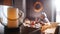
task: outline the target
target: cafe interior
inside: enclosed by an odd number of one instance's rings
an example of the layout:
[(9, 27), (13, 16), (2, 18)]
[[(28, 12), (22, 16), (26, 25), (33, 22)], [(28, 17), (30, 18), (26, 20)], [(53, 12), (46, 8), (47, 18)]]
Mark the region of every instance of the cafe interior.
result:
[(59, 5), (60, 1), (60, 0), (0, 0), (0, 34), (60, 34), (60, 3)]

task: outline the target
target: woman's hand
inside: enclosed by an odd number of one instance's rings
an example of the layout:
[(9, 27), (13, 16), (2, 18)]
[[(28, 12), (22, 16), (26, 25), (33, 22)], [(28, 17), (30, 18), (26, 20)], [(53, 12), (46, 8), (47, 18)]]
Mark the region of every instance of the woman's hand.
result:
[(47, 23), (44, 23), (46, 24), (42, 26), (41, 30), (42, 32), (51, 26)]

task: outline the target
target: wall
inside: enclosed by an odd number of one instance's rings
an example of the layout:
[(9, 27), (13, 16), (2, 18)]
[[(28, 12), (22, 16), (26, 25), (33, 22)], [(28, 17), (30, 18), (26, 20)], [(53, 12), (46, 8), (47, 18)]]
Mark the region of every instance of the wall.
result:
[(13, 6), (12, 5), (12, 0), (4, 0), (3, 5)]
[(3, 0), (0, 0), (0, 5), (4, 4), (3, 3)]
[(17, 8), (19, 8), (19, 10), (23, 11), (24, 15), (25, 18), (26, 14), (26, 0), (14, 0), (13, 6)]
[[(33, 5), (35, 1), (36, 3), (36, 0), (26, 0), (26, 13), (27, 17), (37, 17), (41, 14), (39, 13), (34, 12), (33, 8), (35, 7)], [(51, 0), (40, 0), (40, 2), (42, 2), (44, 9), (45, 14), (46, 13), (49, 20), (51, 21), (52, 15), (52, 7)]]
[[(14, 7), (16, 7), (23, 11), (25, 14), (24, 14), (26, 17), (36, 17), (39, 16), (40, 13), (36, 13), (36, 12), (34, 12), (34, 10), (33, 10), (33, 5), (36, 2), (36, 0), (14, 0)], [(47, 16), (50, 21), (55, 21), (56, 20), (56, 13), (55, 13), (56, 11), (55, 11), (55, 8), (53, 8), (52, 3), (53, 0), (40, 0), (40, 2), (42, 2), (44, 8), (44, 11), (47, 14)], [(52, 12), (54, 11), (54, 16)], [(52, 9), (53, 8), (53, 9)], [(54, 10), (53, 10), (54, 9)], [(53, 11), (52, 10), (53, 10)]]
[(22, 8), (22, 0), (14, 0), (14, 7), (19, 8), (20, 10), (24, 10)]

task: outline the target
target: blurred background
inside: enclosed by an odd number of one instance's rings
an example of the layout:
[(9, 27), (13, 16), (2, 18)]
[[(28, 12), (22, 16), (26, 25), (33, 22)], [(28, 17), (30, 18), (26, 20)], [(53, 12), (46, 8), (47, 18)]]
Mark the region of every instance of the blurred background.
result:
[[(33, 7), (34, 9), (34, 3), (38, 0), (0, 0), (0, 17), (4, 18), (3, 19), (3, 23), (5, 23), (6, 25), (7, 21), (6, 17), (4, 17), (7, 16), (7, 9), (10, 5), (11, 6), (15, 7), (24, 12), (24, 18), (27, 17), (32, 18), (30, 19), (37, 17), (39, 17), (39, 13), (34, 12)], [(60, 1), (60, 0), (39, 0), (39, 2), (41, 2), (43, 6), (44, 11), (47, 15), (47, 19), (48, 18), (50, 22), (60, 22), (60, 3), (59, 5)], [(0, 24), (0, 33), (3, 33), (4, 31), (4, 26)], [(5, 16), (4, 15), (5, 13)]]

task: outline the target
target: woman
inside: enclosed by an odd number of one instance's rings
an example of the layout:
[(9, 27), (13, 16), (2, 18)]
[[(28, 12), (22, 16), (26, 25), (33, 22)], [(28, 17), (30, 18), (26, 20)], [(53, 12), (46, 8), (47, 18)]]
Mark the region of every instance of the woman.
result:
[(44, 25), (45, 23), (49, 23), (49, 21), (45, 12), (42, 12), (40, 15), (39, 20), (37, 20), (41, 23), (40, 24)]

